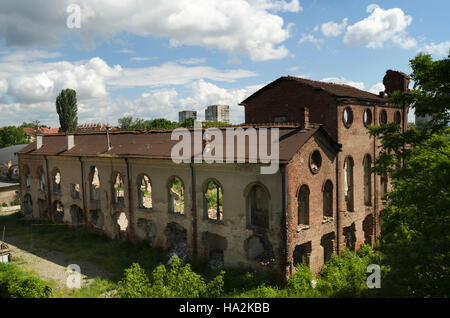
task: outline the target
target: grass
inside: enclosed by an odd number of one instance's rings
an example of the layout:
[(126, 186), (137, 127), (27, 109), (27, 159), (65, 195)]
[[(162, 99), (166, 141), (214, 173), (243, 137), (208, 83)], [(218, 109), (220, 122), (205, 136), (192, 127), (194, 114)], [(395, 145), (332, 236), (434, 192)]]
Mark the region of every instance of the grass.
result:
[[(19, 237), (22, 243), (49, 250), (64, 253), (68, 262), (72, 260), (86, 261), (96, 265), (112, 274), (109, 280), (95, 279), (90, 286), (80, 290), (62, 291), (55, 291), (56, 297), (97, 297), (104, 292), (114, 289), (117, 282), (123, 277), (124, 269), (129, 268), (133, 262), (139, 263), (148, 276), (159, 264), (167, 264), (168, 258), (161, 248), (150, 248), (146, 242), (139, 243), (134, 245), (127, 241), (113, 240), (85, 229), (69, 229), (63, 225), (56, 225), (42, 221), (24, 221), (18, 212), (7, 215), (0, 214), (0, 229), (6, 228), (6, 237)], [(230, 296), (237, 292), (241, 293), (255, 288), (263, 283), (269, 284), (269, 279), (262, 273), (250, 273), (244, 270), (232, 269), (225, 269), (226, 273), (224, 277), (226, 295)], [(217, 275), (219, 271), (209, 269), (205, 261), (196, 259), (191, 262), (193, 270), (203, 276), (207, 280), (211, 279)], [(15, 264), (23, 264), (23, 260), (14, 257)], [(56, 290), (52, 282), (46, 282)]]
[(23, 244), (28, 244), (33, 246), (63, 253), (67, 255), (67, 259), (80, 260), (90, 262), (99, 266), (112, 274), (112, 281), (118, 281), (122, 275), (124, 269), (129, 267), (134, 262), (138, 262), (147, 272), (151, 272), (159, 264), (166, 262), (167, 258), (160, 248), (150, 248), (145, 241), (134, 245), (127, 241), (111, 240), (105, 236), (99, 235), (91, 232), (85, 229), (76, 229), (70, 230), (64, 225), (56, 225), (40, 221), (23, 221), (18, 213), (14, 213), (9, 215), (0, 215), (0, 229), (6, 228), (6, 237), (18, 236)]

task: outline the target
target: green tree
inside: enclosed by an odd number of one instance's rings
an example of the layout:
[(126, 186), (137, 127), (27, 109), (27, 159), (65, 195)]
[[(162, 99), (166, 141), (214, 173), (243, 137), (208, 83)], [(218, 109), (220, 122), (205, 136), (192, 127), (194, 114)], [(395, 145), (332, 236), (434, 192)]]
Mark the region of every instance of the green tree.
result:
[(12, 126), (8, 126), (0, 129), (0, 148), (21, 144), (25, 144), (29, 143), (29, 142), (23, 128), (19, 127)]
[(402, 134), (399, 125), (393, 124), (370, 128), (370, 133), (381, 139), (381, 153), (375, 164), (374, 172), (381, 175), (386, 174), (390, 177), (393, 189), (387, 196), (385, 207), (382, 213), (382, 232), (379, 249), (383, 254), (383, 261), (389, 268), (383, 281), (383, 289), (394, 296), (421, 297), (448, 297), (450, 293), (450, 180), (449, 108), (450, 68), (449, 58), (433, 61), (429, 55), (420, 54), (409, 62), (413, 71), (411, 77), (415, 83), (413, 90), (405, 93), (395, 92), (389, 100), (396, 105), (409, 104), (420, 115), (430, 115), (434, 118), (419, 130), (413, 126)]
[(59, 116), (60, 127), (59, 130), (61, 132), (75, 132), (77, 128), (78, 122), (77, 124), (78, 119), (77, 114), (77, 106), (76, 91), (71, 89), (63, 89), (56, 99), (56, 109)]

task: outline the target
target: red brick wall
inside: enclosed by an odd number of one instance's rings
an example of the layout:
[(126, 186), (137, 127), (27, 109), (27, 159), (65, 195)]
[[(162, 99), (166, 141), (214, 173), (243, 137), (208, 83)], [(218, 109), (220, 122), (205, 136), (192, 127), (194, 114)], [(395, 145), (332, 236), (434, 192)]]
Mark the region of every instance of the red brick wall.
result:
[(245, 119), (246, 123), (266, 123), (273, 122), (274, 117), (285, 116), (287, 122), (304, 122), (303, 107), (309, 107), (310, 122), (315, 123), (322, 123), (328, 132), (334, 137), (336, 137), (336, 103), (335, 99), (325, 92), (301, 85), (293, 81), (281, 81), (276, 85), (262, 92), (251, 100), (245, 107)]
[[(312, 247), (312, 251), (309, 263), (311, 270), (316, 273), (319, 271), (323, 264), (323, 250), (321, 246), (321, 240), (324, 234), (335, 232), (336, 236), (336, 205), (333, 203), (333, 215), (334, 221), (323, 223), (323, 188), (326, 181), (329, 180), (333, 183), (333, 201), (336, 202), (336, 170), (335, 166), (336, 152), (330, 148), (329, 141), (323, 134), (319, 133), (309, 140), (294, 157), (288, 165), (286, 178), (287, 188), (287, 261), (288, 265), (287, 274), (292, 273), (294, 269), (293, 258), (293, 254), (296, 246), (304, 243), (311, 242)], [(298, 193), (299, 189), (303, 184), (307, 185), (310, 191), (309, 202), (309, 229), (298, 230)], [(314, 150), (319, 150), (322, 158), (322, 164), (318, 174), (313, 174), (309, 167), (309, 162), (311, 154)]]

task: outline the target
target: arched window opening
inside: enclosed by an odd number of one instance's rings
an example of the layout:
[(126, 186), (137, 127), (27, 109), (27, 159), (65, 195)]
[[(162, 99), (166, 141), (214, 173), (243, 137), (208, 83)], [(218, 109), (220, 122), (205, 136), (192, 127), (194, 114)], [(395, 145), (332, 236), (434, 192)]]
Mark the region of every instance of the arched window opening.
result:
[(41, 166), (38, 170), (38, 174), (39, 182), (38, 180), (39, 191), (41, 192), (45, 192), (46, 187), (45, 176), (44, 172), (42, 167)]
[(304, 264), (309, 266), (312, 249), (312, 245), (311, 241), (306, 243), (302, 244), (295, 247), (293, 254), (293, 264), (295, 267), (300, 264)]
[(80, 185), (78, 184), (71, 184), (71, 197), (74, 199), (80, 199)]
[(139, 207), (143, 209), (151, 209), (152, 207), (152, 189), (150, 180), (147, 175), (144, 175), (139, 179), (138, 184), (138, 191)]
[(248, 205), (250, 221), (249, 224), (252, 227), (256, 227), (268, 229), (269, 227), (269, 195), (263, 187), (258, 184), (253, 185), (248, 194)]
[(401, 115), (400, 111), (396, 111), (394, 115), (394, 123), (395, 123), (399, 125), (401, 124), (402, 118), (401, 120)]
[(64, 220), (64, 208), (63, 204), (59, 201), (55, 201), (53, 205), (54, 213), (55, 213), (54, 218), (54, 222), (58, 224), (62, 224)]
[(125, 202), (124, 195), (124, 183), (120, 173), (116, 173), (114, 178), (113, 193), (113, 201), (116, 206), (120, 206), (120, 207), (124, 206)]
[(29, 189), (31, 185), (30, 182), (30, 171), (28, 166), (26, 164), (23, 168), (24, 174), (24, 184), (26, 189)]
[(300, 188), (298, 195), (298, 225), (303, 226), (309, 226), (309, 211), (310, 213), (309, 205), (309, 201), (310, 191), (308, 186), (303, 184)]
[(90, 170), (90, 199), (94, 201), (98, 201), (100, 198), (100, 186), (99, 173), (97, 167), (93, 166)]
[(25, 217), (28, 218), (32, 218), (33, 216), (33, 206), (32, 199), (30, 194), (26, 194), (24, 197), (24, 199), (22, 205), (22, 209)]
[(53, 190), (54, 194), (59, 195), (61, 194), (61, 175), (59, 169), (56, 168), (53, 173), (52, 177), (53, 185)]
[(183, 216), (184, 212), (184, 185), (181, 179), (177, 177), (173, 177), (169, 183), (168, 195), (169, 197), (169, 213), (182, 214)]
[(372, 188), (371, 166), (372, 164), (371, 155), (366, 155), (364, 159), (364, 164), (363, 162), (364, 170), (364, 202), (366, 206), (371, 206)]
[(220, 185), (217, 181), (213, 180), (208, 180), (206, 188), (204, 194), (204, 206), (206, 210), (207, 219), (219, 221), (223, 221), (223, 193), (222, 189)]
[(345, 200), (347, 207), (347, 211), (353, 211), (354, 209), (354, 192), (353, 171), (354, 163), (352, 158), (348, 156), (345, 160), (344, 165), (344, 190)]
[(331, 181), (327, 180), (325, 183), (323, 190), (323, 215), (324, 221), (331, 221), (331, 220), (333, 216), (333, 185)]
[(382, 125), (387, 124), (387, 114), (386, 110), (381, 110), (380, 115), (380, 122)]

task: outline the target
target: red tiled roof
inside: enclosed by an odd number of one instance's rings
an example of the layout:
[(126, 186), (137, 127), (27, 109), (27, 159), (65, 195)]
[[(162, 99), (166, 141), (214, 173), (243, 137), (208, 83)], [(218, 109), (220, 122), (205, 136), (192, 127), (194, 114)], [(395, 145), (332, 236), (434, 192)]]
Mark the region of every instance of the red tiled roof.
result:
[(370, 101), (381, 103), (385, 104), (388, 100), (379, 96), (356, 88), (348, 85), (315, 81), (297, 77), (289, 76), (285, 77), (281, 77), (262, 88), (244, 100), (240, 105), (244, 105), (252, 99), (261, 93), (269, 88), (274, 86), (283, 81), (293, 81), (301, 85), (308, 86), (312, 88), (321, 90), (326, 92), (333, 96), (340, 98), (345, 98)]

